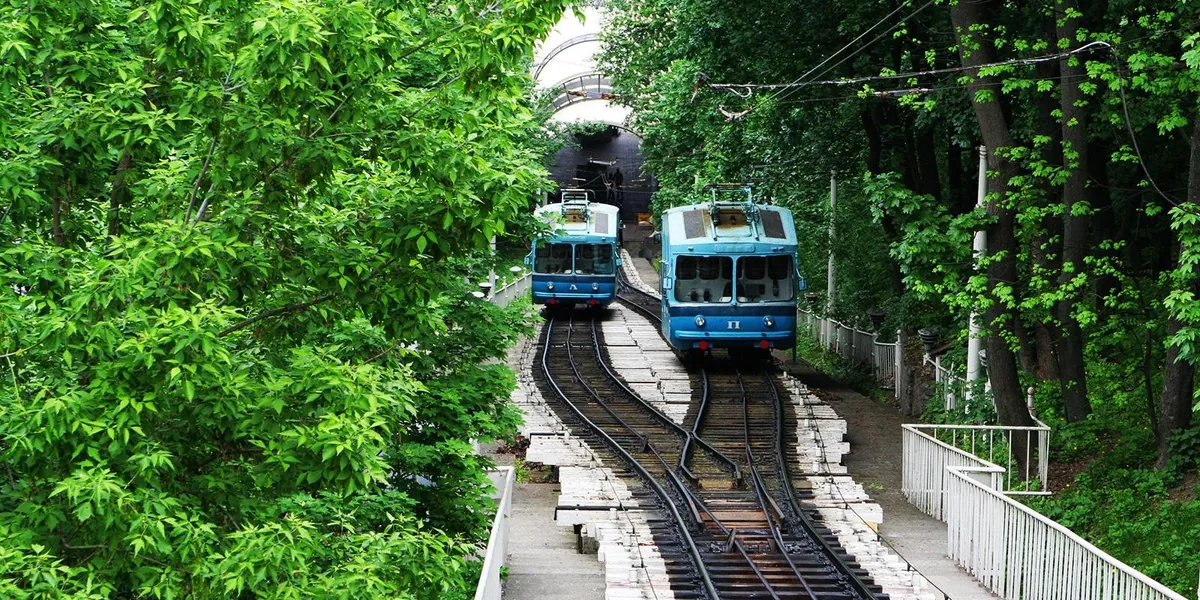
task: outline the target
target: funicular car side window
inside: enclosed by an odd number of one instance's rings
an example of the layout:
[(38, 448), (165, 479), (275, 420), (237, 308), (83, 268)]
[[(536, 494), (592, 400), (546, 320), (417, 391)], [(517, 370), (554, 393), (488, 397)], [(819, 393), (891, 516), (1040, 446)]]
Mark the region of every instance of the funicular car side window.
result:
[(682, 302), (731, 302), (733, 293), (733, 263), (731, 257), (711, 257), (679, 256), (676, 263), (675, 299)]
[(549, 245), (538, 245), (535, 257), (534, 271), (538, 273), (558, 274), (567, 272), (571, 269), (572, 257), (572, 249), (570, 244), (547, 244)]

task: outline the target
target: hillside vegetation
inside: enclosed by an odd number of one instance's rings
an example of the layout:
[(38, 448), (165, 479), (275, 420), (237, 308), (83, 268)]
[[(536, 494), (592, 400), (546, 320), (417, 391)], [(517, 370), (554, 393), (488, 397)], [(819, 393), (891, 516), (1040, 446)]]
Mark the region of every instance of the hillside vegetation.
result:
[[(818, 307), (825, 307), (823, 272), (830, 250), (840, 265), (833, 317), (865, 325), (867, 309), (884, 309), (888, 331), (934, 327), (964, 348), (969, 312), (977, 310), (985, 317), (987, 369), (1001, 424), (1030, 425), (1024, 401), (1025, 387), (1036, 387), (1041, 416), (1055, 428), (1057, 471), (1069, 474), (1064, 488), (1041, 509), (1190, 596), (1200, 554), (1200, 506), (1194, 501), (1198, 451), (1194, 373), (1200, 339), (1200, 47), (1200, 7), (1189, 3), (1063, 0), (1031, 4), (993, 1), (820, 3), (801, 0), (696, 1), (614, 0), (618, 12), (606, 34), (603, 62), (622, 101), (635, 109), (632, 128), (644, 137), (648, 165), (661, 182), (660, 207), (682, 203), (705, 182), (755, 180), (761, 194), (796, 211), (801, 241), (801, 262)], [(976, 209), (978, 151), (987, 146), (987, 201)], [(987, 231), (989, 252), (978, 264), (972, 259), (971, 237), (978, 227)], [(827, 210), (832, 169), (839, 180), (836, 215)], [(962, 348), (947, 358), (962, 363)], [(826, 235), (832, 217), (838, 236)]]

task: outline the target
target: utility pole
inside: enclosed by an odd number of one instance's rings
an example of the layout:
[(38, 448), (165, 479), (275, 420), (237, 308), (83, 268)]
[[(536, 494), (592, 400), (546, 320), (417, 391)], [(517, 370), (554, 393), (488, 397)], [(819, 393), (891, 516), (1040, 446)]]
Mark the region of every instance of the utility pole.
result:
[(837, 190), (836, 169), (831, 170), (828, 230), (829, 240), (829, 247), (827, 277), (827, 296), (825, 321), (826, 337), (826, 346), (832, 346), (835, 331), (831, 321), (835, 304), (835, 280), (836, 276), (835, 255), (834, 249), (836, 240), (835, 215)]
[[(973, 393), (972, 384), (982, 377), (980, 355), (983, 344), (980, 317), (977, 309), (973, 308), (970, 314), (967, 360), (967, 374), (966, 403), (969, 407)], [(986, 205), (987, 186), (987, 147), (980, 145), (979, 151), (978, 188), (977, 207), (981, 208)], [(981, 227), (975, 232), (973, 246), (974, 268), (978, 273), (987, 247), (987, 238), (986, 229)]]

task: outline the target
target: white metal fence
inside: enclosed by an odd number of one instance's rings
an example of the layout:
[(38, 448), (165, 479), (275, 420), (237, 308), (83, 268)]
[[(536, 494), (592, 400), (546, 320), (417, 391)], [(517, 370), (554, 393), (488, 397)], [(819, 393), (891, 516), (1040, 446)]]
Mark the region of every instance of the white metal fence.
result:
[(827, 319), (805, 309), (798, 309), (798, 319), (802, 327), (807, 327), (812, 337), (818, 340), (822, 345), (851, 363), (871, 369), (878, 384), (885, 389), (895, 389), (898, 399), (903, 392), (903, 369), (899, 342), (878, 342), (878, 335), (853, 328), (831, 319)]
[(1047, 487), (1050, 429), (1039, 421), (1036, 427), (1017, 427), (968, 425), (903, 424), (902, 455), (902, 490), (909, 502), (933, 517), (944, 520), (947, 499), (948, 467), (967, 467), (990, 473), (987, 483), (1000, 492), (1018, 495), (1048, 495)]
[(1068, 529), (1009, 497), (1004, 493), (979, 480), (978, 475), (994, 476), (990, 469), (967, 467), (949, 467), (947, 471), (949, 504), (946, 516), (948, 555), (990, 590), (1007, 599), (1080, 600), (1188, 600), (1182, 596), (1097, 548)]
[[(903, 425), (903, 493), (918, 509), (947, 523), (947, 554), (992, 592), (1011, 600), (1188, 600), (1109, 555), (1067, 529), (1010, 497), (1021, 494), (1042, 494), (1046, 491), (1017, 489), (1024, 480), (1038, 481), (1044, 490), (1047, 472), (1049, 428), (1039, 422), (1038, 427)], [(1021, 477), (1013, 475), (1014, 469), (1024, 469)], [(982, 458), (986, 447), (990, 460)]]
[(496, 290), (490, 299), (490, 301), (499, 306), (505, 307), (514, 300), (529, 293), (531, 282), (531, 276), (526, 274), (516, 280), (507, 284)]
[(489, 473), (498, 491), (497, 511), (492, 525), (488, 545), (483, 560), (483, 565), (474, 600), (500, 600), (502, 589), (501, 573), (507, 559), (509, 535), (509, 519), (511, 515), (515, 469), (509, 466), (498, 467)]
[[(502, 590), (502, 571), (505, 566), (508, 554), (509, 528), (509, 520), (512, 511), (513, 489), (516, 477), (514, 468), (510, 466), (500, 466), (488, 473), (497, 491), (497, 509), (490, 532), (489, 540), (483, 559), (482, 569), (474, 598), (476, 600), (501, 600)], [(500, 288), (488, 300), (500, 306), (505, 306), (528, 292), (530, 284), (530, 275), (526, 275)]]

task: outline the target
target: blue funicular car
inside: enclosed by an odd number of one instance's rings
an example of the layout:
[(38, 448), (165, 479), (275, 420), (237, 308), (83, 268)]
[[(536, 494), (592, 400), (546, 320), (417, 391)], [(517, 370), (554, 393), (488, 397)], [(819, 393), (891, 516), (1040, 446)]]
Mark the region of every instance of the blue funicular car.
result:
[(591, 190), (565, 189), (562, 193), (562, 202), (549, 204), (536, 210), (534, 215), (553, 226), (554, 232), (550, 238), (533, 241), (531, 252), (526, 261), (532, 268), (532, 301), (536, 304), (568, 308), (580, 303), (593, 307), (607, 305), (614, 301), (617, 293), (617, 268), (620, 263), (617, 244), (621, 224), (617, 207), (592, 201)]
[(704, 351), (714, 348), (788, 349), (795, 345), (797, 295), (805, 287), (796, 267), (797, 239), (791, 211), (781, 207), (755, 203), (749, 184), (709, 184), (702, 189), (712, 194), (708, 202), (668, 209), (662, 216), (662, 249), (661, 286), (663, 309), (662, 333), (673, 347), (687, 351)]

